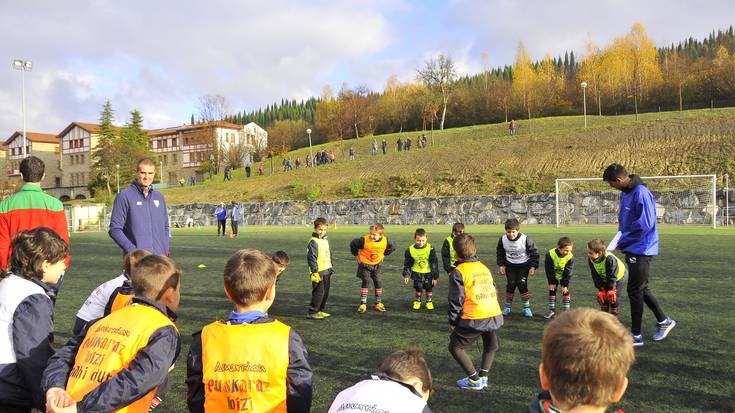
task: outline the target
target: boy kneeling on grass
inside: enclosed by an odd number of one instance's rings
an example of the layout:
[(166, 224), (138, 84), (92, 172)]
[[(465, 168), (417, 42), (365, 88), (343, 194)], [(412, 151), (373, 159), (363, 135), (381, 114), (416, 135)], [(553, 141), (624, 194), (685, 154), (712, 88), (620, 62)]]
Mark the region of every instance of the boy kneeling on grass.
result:
[(181, 344), (179, 332), (174, 324), (180, 297), (180, 268), (169, 258), (156, 255), (149, 255), (139, 261), (132, 271), (131, 279), (135, 294), (132, 303), (101, 319), (90, 321), (79, 336), (72, 337), (50, 360), (44, 372), (42, 382), (46, 395), (48, 411), (52, 413), (60, 412), (115, 411), (145, 412), (159, 403), (155, 399), (158, 388), (165, 383), (179, 353)]
[(530, 407), (528, 412), (577, 412), (582, 413), (605, 412), (610, 404), (619, 403), (628, 385), (627, 374), (635, 358), (631, 336), (624, 326), (612, 315), (589, 308), (579, 308), (562, 314), (546, 326), (542, 343), (542, 360), (539, 366), (539, 374), (542, 392)]
[(194, 335), (187, 360), (187, 400), (189, 411), (216, 413), (228, 411), (281, 412), (309, 412), (312, 399), (312, 372), (308, 362), (308, 354), (299, 335), (288, 326), (265, 315), (273, 303), (276, 295), (276, 265), (272, 259), (255, 249), (244, 249), (235, 253), (228, 261), (224, 270), (224, 290), (236, 308), (227, 320), (210, 323)]

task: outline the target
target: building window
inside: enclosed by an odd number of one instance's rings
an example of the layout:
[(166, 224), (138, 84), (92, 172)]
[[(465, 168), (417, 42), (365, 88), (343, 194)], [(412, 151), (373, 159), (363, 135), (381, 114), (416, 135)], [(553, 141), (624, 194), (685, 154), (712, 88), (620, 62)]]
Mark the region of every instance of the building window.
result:
[(173, 163), (175, 164), (179, 163), (177, 161), (177, 154), (174, 154), (172, 155), (173, 159)]

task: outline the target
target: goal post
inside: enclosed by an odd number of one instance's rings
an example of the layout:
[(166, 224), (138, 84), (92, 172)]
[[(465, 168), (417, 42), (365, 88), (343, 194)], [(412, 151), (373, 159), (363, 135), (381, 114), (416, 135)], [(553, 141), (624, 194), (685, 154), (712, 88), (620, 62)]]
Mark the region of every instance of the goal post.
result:
[[(679, 176), (656, 176), (640, 177), (656, 198), (656, 214), (658, 223), (677, 225), (706, 225), (717, 228), (717, 175), (681, 175)], [(600, 178), (558, 178), (555, 183), (556, 226), (567, 225), (613, 224), (618, 222), (619, 199), (620, 193)]]

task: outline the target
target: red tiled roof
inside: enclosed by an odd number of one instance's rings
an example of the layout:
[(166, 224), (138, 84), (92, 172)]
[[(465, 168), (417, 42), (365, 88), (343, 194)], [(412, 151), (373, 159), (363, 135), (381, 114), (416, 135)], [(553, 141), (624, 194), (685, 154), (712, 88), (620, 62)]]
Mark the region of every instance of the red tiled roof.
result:
[[(52, 143), (59, 144), (59, 139), (57, 135), (51, 134), (32, 132), (26, 131), (26, 139), (32, 142), (48, 143)], [(4, 143), (4, 145), (7, 145), (14, 140), (14, 139), (23, 135), (21, 131), (15, 131)]]

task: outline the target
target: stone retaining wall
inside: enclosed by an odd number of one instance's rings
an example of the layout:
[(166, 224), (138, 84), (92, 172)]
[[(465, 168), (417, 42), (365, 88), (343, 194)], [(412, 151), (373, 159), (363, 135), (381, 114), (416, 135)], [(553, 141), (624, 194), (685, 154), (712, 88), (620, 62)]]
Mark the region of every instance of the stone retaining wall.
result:
[[(524, 224), (552, 224), (556, 223), (555, 194), (466, 196), (446, 197), (331, 200), (327, 201), (278, 201), (244, 204), (243, 208), (247, 225), (278, 225), (311, 224), (316, 217), (325, 217), (330, 222), (335, 220), (339, 224), (357, 224), (366, 225), (375, 222), (408, 225), (447, 224), (459, 221), (469, 224), (502, 224), (507, 218), (516, 218)], [(658, 221), (669, 224), (711, 224), (711, 203), (707, 191), (688, 190), (671, 193), (656, 193)], [(563, 224), (573, 219), (580, 223), (596, 224), (617, 222), (618, 192), (602, 192), (601, 194), (577, 193), (570, 194), (559, 203)], [(217, 205), (199, 203), (169, 206), (172, 225), (183, 225), (190, 216), (195, 225), (215, 225), (214, 209)], [(724, 206), (724, 192), (717, 191), (718, 215)], [(730, 197), (735, 203), (735, 191), (730, 191)]]

